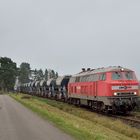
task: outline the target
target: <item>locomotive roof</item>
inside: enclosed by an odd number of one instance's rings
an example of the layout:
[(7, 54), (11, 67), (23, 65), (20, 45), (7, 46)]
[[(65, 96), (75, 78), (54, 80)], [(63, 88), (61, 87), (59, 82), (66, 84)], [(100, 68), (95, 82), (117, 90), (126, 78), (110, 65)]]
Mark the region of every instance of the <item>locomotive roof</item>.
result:
[(114, 71), (123, 71), (121, 70), (126, 71), (132, 71), (132, 70), (119, 66), (109, 66), (111, 67), (103, 68), (93, 69), (85, 71), (83, 71), (73, 76), (74, 77), (88, 75), (99, 73), (109, 72)]

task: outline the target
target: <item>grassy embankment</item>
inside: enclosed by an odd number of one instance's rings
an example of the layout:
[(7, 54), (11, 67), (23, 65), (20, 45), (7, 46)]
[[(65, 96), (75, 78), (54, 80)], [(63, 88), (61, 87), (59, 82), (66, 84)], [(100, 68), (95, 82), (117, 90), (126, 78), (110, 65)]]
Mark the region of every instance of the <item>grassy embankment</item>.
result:
[(105, 117), (102, 116), (92, 112), (66, 104), (52, 100), (35, 97), (32, 97), (28, 99), (22, 97), (26, 95), (21, 94), (19, 95), (11, 94), (12, 97), (44, 118), (52, 122), (58, 127), (60, 128), (67, 133), (72, 135), (75, 138), (81, 140), (130, 140), (135, 139), (140, 140), (140, 131), (127, 125), (118, 120), (113, 120), (109, 118)]

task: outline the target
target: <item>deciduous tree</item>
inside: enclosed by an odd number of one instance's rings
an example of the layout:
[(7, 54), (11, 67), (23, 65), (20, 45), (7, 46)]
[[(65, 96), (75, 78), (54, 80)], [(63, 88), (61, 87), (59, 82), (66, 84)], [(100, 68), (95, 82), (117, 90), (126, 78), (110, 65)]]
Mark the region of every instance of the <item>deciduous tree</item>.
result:
[(4, 57), (0, 57), (0, 86), (1, 90), (5, 90), (3, 91), (9, 90), (13, 90), (17, 74), (17, 70), (16, 63), (11, 60), (10, 58)]

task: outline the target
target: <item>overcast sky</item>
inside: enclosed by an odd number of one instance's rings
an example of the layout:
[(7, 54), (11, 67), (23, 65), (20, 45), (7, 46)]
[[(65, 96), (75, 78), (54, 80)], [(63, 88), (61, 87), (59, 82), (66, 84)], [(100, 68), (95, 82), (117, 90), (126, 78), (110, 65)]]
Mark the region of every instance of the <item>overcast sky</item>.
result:
[(120, 65), (135, 70), (140, 79), (140, 62), (139, 64), (140, 56), (140, 0), (0, 0), (0, 56), (5, 56), (9, 57), (19, 65), (22, 62), (29, 62), (32, 68), (51, 68), (57, 71), (61, 74), (73, 74), (79, 72), (84, 67), (88, 67), (95, 68), (116, 65)]

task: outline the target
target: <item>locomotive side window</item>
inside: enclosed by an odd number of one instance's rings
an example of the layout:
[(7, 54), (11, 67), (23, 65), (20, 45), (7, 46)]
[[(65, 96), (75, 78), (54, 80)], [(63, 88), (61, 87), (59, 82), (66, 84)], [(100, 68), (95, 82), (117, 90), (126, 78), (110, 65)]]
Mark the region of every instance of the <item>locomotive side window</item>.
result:
[(83, 75), (81, 78), (80, 76), (80, 82), (83, 82), (84, 80), (83, 81), (84, 77)]
[(88, 77), (90, 76), (86, 75), (88, 76), (84, 76), (80, 77), (80, 82), (87, 82), (88, 81)]
[(76, 77), (76, 81), (74, 82), (80, 82), (80, 77)]
[(82, 82), (83, 77), (80, 77), (80, 82)]
[(102, 73), (100, 76), (100, 80), (103, 81), (107, 80), (106, 79), (106, 73)]
[(90, 75), (87, 75), (85, 81), (88, 82), (89, 76)]
[(112, 75), (112, 80), (118, 80), (122, 79), (122, 75), (121, 72), (113, 72)]
[(82, 78), (82, 82), (85, 82), (86, 80), (86, 76), (83, 76)]
[(99, 74), (95, 74), (94, 77), (95, 78), (92, 80), (97, 81), (99, 80)]
[(90, 75), (88, 79), (88, 81), (92, 81), (93, 77), (93, 75)]
[(98, 74), (94, 74), (89, 76), (89, 81), (98, 81), (99, 79), (99, 75)]

